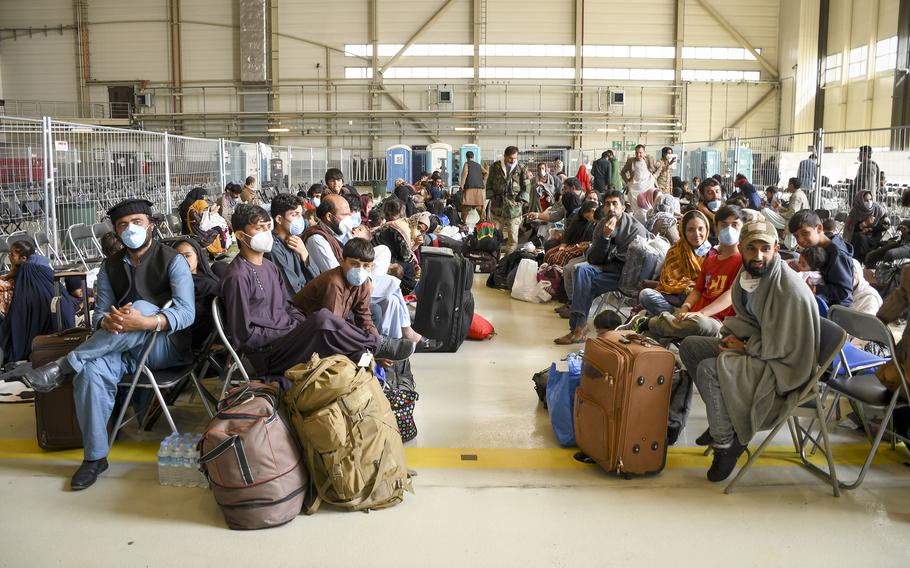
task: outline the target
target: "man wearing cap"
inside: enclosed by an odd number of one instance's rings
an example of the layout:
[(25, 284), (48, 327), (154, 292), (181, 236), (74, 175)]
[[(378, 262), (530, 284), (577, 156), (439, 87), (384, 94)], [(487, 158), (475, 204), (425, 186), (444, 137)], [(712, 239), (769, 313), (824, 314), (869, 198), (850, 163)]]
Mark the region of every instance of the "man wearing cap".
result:
[(755, 432), (768, 427), (782, 414), (794, 406), (800, 391), (811, 376), (817, 363), (820, 337), (820, 317), (815, 299), (803, 280), (780, 259), (777, 229), (766, 220), (748, 222), (741, 232), (740, 245), (743, 267), (733, 286), (732, 299), (736, 314), (724, 320), (720, 338), (688, 337), (680, 345), (680, 357), (690, 373), (694, 370), (695, 381), (706, 406), (709, 429), (698, 438), (697, 444), (714, 446), (714, 458), (707, 475), (710, 481), (722, 481), (729, 476)]
[[(187, 261), (171, 248), (152, 239), (151, 202), (140, 199), (129, 199), (121, 202), (108, 211), (114, 230), (126, 247), (105, 260), (97, 277), (94, 317), (95, 332), (81, 345), (64, 357), (28, 372), (24, 379), (35, 391), (46, 392), (60, 386), (65, 376), (74, 372), (74, 396), (77, 417), (83, 434), (84, 461), (71, 480), (71, 488), (76, 491), (90, 487), (108, 466), (109, 439), (107, 425), (113, 409), (118, 383), (123, 376), (134, 372), (143, 347), (152, 332), (162, 332), (151, 350), (147, 362), (149, 369), (161, 369), (186, 364), (192, 360), (191, 341), (189, 329), (195, 318), (194, 286)], [(172, 300), (172, 306), (164, 308)]]
[(879, 186), (880, 174), (880, 169), (876, 162), (871, 159), (872, 153), (872, 148), (867, 145), (860, 147), (858, 156), (859, 166), (853, 182), (853, 194), (854, 196), (864, 191), (869, 191), (872, 193), (873, 201), (877, 201), (877, 191)]

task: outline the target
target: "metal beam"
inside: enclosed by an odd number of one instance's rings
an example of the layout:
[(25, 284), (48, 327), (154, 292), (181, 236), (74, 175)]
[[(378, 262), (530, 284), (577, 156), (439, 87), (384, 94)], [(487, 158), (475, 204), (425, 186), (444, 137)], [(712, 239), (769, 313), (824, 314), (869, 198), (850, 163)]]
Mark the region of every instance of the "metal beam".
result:
[(434, 24), (438, 20), (443, 16), (446, 12), (457, 0), (446, 0), (446, 2), (413, 34), (398, 52), (381, 67), (380, 72), (382, 74), (395, 63), (416, 40)]
[[(575, 80), (573, 102), (573, 110), (580, 112), (583, 111), (583, 59), (584, 31), (584, 0), (575, 0), (574, 7), (574, 20), (575, 28), (574, 35), (575, 43), (574, 74)], [(573, 148), (581, 148), (582, 144), (582, 134), (583, 128), (579, 128), (573, 134)]]
[[(470, 110), (474, 111), (480, 107), (480, 79), (481, 57), (480, 51), (485, 29), (485, 2), (482, 0), (472, 0), (472, 33), (473, 53), (472, 62), (473, 68), (472, 81), (470, 87), (469, 105)], [(476, 144), (479, 140), (477, 130), (478, 125), (476, 119), (472, 118), (471, 125), (475, 130), (471, 132), (470, 138), (471, 142)]]
[(775, 87), (770, 89), (766, 94), (755, 103), (742, 115), (732, 123), (729, 126), (729, 128), (737, 128), (748, 120), (766, 104), (766, 103), (772, 99), (774, 95), (778, 92), (778, 88)]
[(270, 8), (270, 17), (269, 21), (270, 31), (270, 39), (268, 47), (270, 56), (269, 81), (272, 87), (271, 100), (271, 110), (280, 111), (280, 78), (279, 73), (280, 69), (279, 60), (279, 13), (278, 4), (279, 0), (269, 0)]
[[(910, 124), (910, 0), (901, 0), (898, 9), (899, 13), (897, 30), (898, 40), (898, 46), (897, 63), (894, 81), (891, 126), (895, 128)], [(901, 140), (897, 139), (901, 135), (901, 131), (897, 130), (892, 132), (892, 148), (907, 149), (909, 141), (905, 139)]]
[(742, 34), (719, 13), (708, 0), (696, 0), (717, 22), (723, 28), (746, 49), (751, 52), (758, 62), (768, 73), (775, 80), (779, 80), (779, 72), (767, 59), (762, 56)]
[(675, 94), (672, 100), (672, 113), (679, 117), (680, 122), (684, 123), (683, 110), (682, 79), (683, 55), (683, 48), (685, 44), (685, 12), (686, 0), (676, 0), (675, 44), (674, 75), (674, 83), (676, 86)]
[[(404, 102), (388, 90), (386, 86), (381, 83), (377, 85), (382, 91), (399, 110), (410, 113), (411, 111)], [(418, 128), (424, 131), (423, 133), (434, 142), (440, 142), (440, 139), (433, 134), (431, 129), (421, 120), (412, 115), (407, 115), (408, 120), (415, 124)]]
[(173, 88), (173, 107), (176, 113), (183, 112), (182, 82), (181, 25), (181, 0), (169, 0), (168, 5), (168, 26), (170, 45), (170, 77)]

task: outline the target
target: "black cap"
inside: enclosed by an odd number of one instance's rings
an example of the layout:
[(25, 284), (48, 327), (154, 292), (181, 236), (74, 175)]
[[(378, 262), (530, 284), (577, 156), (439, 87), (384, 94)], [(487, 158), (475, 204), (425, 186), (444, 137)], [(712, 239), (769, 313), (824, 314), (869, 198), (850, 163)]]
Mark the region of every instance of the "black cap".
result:
[(149, 200), (132, 198), (124, 200), (110, 208), (107, 213), (113, 223), (120, 218), (129, 215), (142, 213), (151, 216), (152, 214), (152, 204)]
[(862, 154), (866, 155), (870, 155), (872, 154), (872, 150), (871, 146), (867, 145), (866, 145), (859, 147), (859, 153)]

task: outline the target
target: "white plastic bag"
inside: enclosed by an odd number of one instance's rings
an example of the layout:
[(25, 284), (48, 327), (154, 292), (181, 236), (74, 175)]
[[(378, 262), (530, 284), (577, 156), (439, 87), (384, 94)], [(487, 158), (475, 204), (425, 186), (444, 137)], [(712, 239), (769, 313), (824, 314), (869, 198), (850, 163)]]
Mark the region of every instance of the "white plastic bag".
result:
[(550, 300), (552, 296), (550, 292), (550, 281), (537, 281), (538, 265), (534, 260), (525, 258), (520, 261), (512, 288), (511, 293), (511, 297), (518, 300), (534, 303), (542, 303)]

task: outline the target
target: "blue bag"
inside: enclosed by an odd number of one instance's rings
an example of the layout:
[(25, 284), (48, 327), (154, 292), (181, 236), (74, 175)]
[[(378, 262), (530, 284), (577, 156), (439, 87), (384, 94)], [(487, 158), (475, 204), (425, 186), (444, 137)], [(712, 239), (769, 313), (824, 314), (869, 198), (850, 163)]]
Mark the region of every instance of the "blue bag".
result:
[(581, 367), (582, 359), (572, 352), (567, 359), (569, 371), (557, 371), (556, 363), (551, 364), (546, 391), (546, 397), (551, 423), (558, 442), (565, 447), (572, 447), (576, 445), (574, 426), (574, 404), (575, 392), (580, 383)]

